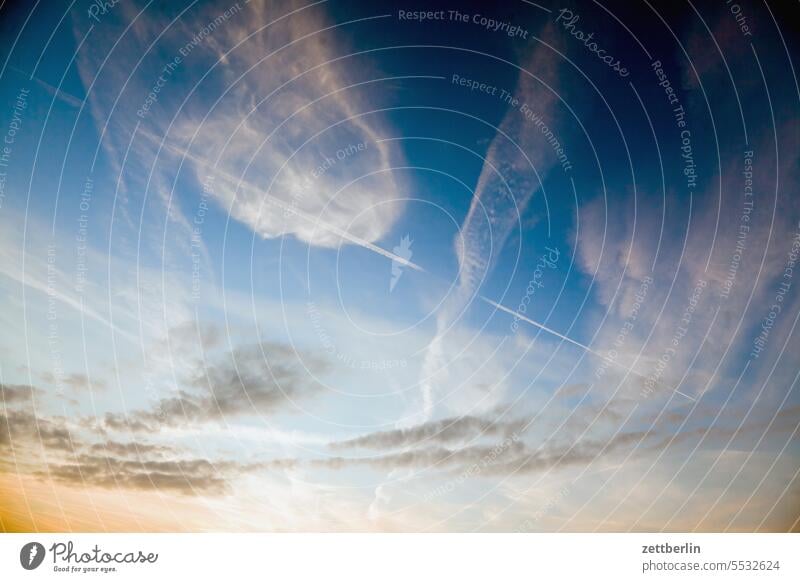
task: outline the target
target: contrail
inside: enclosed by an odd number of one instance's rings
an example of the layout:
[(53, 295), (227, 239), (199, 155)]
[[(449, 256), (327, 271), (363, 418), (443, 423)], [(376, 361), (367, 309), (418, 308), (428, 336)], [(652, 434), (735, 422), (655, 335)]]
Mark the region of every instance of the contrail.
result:
[[(496, 302), (483, 296), (479, 296), (480, 299), (496, 308), (517, 318), (554, 336), (564, 340), (605, 361), (619, 368), (646, 380), (648, 377), (628, 367), (605, 355), (598, 352), (586, 345), (572, 339), (550, 328)], [(665, 386), (676, 393), (692, 401), (696, 401), (696, 399), (671, 386)]]
[(299, 218), (338, 236), (342, 239), (418, 271), (425, 272), (422, 267), (404, 258), (335, 226), (322, 221), (305, 213), (294, 206), (266, 192), (261, 188), (233, 175), (228, 173), (209, 161), (182, 148), (171, 144), (165, 139), (160, 138), (143, 129), (139, 129), (139, 133), (151, 140), (165, 147), (174, 153), (186, 158), (197, 164), (209, 169), (215, 174), (224, 178), (244, 189), (258, 194), (269, 203)]
[[(409, 267), (417, 271), (427, 273), (423, 267), (368, 241), (332, 225), (310, 216), (293, 206), (278, 198), (267, 193), (261, 188), (226, 172), (207, 160), (154, 135), (147, 131), (140, 129), (140, 133), (156, 143), (161, 144), (171, 151), (211, 170), (215, 173), (247, 190), (260, 194), (268, 202), (300, 218), (340, 237), (345, 240), (398, 263)], [(647, 379), (647, 377), (599, 352), (528, 317), (504, 306), (484, 296), (477, 296), (483, 301), (502, 311), (530, 324), (553, 336), (557, 337), (580, 348), (589, 353), (617, 367), (642, 378)], [(697, 400), (675, 388), (668, 387), (675, 392), (692, 401)]]
[(26, 72), (14, 66), (9, 66), (8, 68), (22, 75), (35, 82), (57, 98), (66, 103), (74, 107), (80, 108), (83, 104), (83, 100), (69, 93), (46, 82), (37, 77)]
[(586, 351), (604, 359), (608, 359), (606, 356), (581, 343), (574, 340), (550, 328), (527, 317), (492, 300), (483, 296), (479, 296), (480, 299), (496, 308), (530, 324), (548, 333), (579, 347)]

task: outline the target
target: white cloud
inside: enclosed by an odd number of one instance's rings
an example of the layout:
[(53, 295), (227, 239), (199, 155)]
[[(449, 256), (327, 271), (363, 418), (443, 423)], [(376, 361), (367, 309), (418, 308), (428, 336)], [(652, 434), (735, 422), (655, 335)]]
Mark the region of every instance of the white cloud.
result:
[[(350, 50), (338, 39), (335, 31), (322, 31), (330, 25), (318, 8), (303, 10), (258, 33), (259, 23), (270, 22), (289, 10), (252, 4), (244, 18), (233, 20), (213, 33), (216, 56), (226, 64), (218, 70), (226, 94), (203, 110), (183, 110), (170, 137), (181, 143), (191, 142), (190, 150), (203, 160), (213, 161), (221, 176), (212, 193), (223, 209), (265, 238), (293, 235), (309, 244), (333, 248), (361, 240), (374, 243), (389, 231), (402, 207), (401, 196), (392, 166), (400, 163), (400, 154), (381, 139), (392, 135), (379, 113), (361, 115), (372, 108), (367, 98), (368, 86), (352, 87), (378, 76), (358, 58), (336, 61)], [(194, 163), (197, 179), (203, 182), (210, 168)], [(365, 75), (357, 77), (345, 73), (345, 66), (350, 71), (362, 69)]]
[[(468, 213), (454, 242), (454, 247), (459, 263), (458, 283), (437, 314), (435, 334), (426, 353), (422, 373), (422, 399), (424, 416), (429, 419), (440, 391), (452, 383), (447, 365), (461, 366), (460, 348), (452, 346), (452, 331), (472, 301), (479, 300), (478, 293), (483, 281), (490, 273), (509, 236), (517, 228), (521, 228), (521, 216), (533, 196), (539, 191), (544, 175), (557, 163), (549, 145), (533, 123), (527, 123), (519, 109), (512, 106), (502, 121), (486, 155), (485, 160)], [(554, 67), (552, 50), (540, 44), (522, 66), (514, 94), (520, 103), (535, 107), (537, 113), (546, 119), (552, 120), (557, 102), (557, 72)], [(548, 40), (554, 37), (548, 28), (543, 35)]]

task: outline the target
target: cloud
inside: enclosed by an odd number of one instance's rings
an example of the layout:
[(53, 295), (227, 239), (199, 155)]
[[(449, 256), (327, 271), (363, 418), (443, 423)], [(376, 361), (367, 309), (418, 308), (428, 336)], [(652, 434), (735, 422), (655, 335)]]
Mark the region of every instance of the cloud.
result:
[[(391, 167), (399, 162), (399, 153), (380, 139), (391, 135), (379, 114), (359, 115), (375, 106), (367, 98), (368, 87), (352, 87), (370, 67), (363, 59), (336, 59), (348, 50), (333, 31), (322, 31), (330, 25), (320, 7), (299, 10), (265, 31), (254, 34), (258, 27), (303, 6), (300, 2), (249, 4), (246, 13), (217, 30), (213, 36), (214, 55), (225, 62), (217, 69), (230, 92), (203, 115), (183, 115), (173, 134), (179, 141), (192, 140), (191, 150), (221, 169), (213, 194), (223, 209), (264, 237), (271, 238), (290, 234), (309, 244), (334, 248), (351, 241), (336, 232), (337, 228), (370, 243), (378, 240), (394, 225), (400, 206), (388, 202), (400, 197)], [(238, 179), (261, 186), (257, 193), (239, 187)], [(209, 169), (197, 165), (196, 176), (202, 182)], [(246, 42), (229, 51), (246, 37)]]
[(510, 421), (469, 416), (461, 416), (426, 422), (416, 426), (388, 431), (382, 431), (343, 441), (331, 443), (331, 447), (335, 449), (346, 449), (355, 448), (378, 449), (394, 448), (424, 444), (445, 444), (483, 437), (507, 437), (523, 431), (529, 421), (524, 419)]
[[(213, 186), (202, 194), (217, 202), (220, 209), (265, 238), (291, 235), (311, 245), (336, 248), (344, 244), (374, 243), (387, 233), (403, 210), (398, 179), (392, 168), (403, 163), (400, 149), (385, 139), (394, 133), (379, 110), (374, 79), (381, 77), (366, 56), (340, 58), (352, 52), (327, 16), (324, 6), (312, 6), (296, 1), (243, 3), (220, 20), (225, 10), (214, 6), (186, 12), (175, 24), (149, 10), (137, 15), (132, 5), (105, 16), (103, 25), (92, 32), (92, 48), (85, 45), (78, 55), (78, 70), (89, 96), (88, 103), (116, 175), (131, 136), (138, 130), (127, 165), (140, 165), (151, 178), (147, 183), (172, 219), (191, 235), (192, 221), (184, 215), (187, 197), (174, 191), (177, 168), (184, 168), (204, 186), (213, 175)], [(121, 210), (135, 224), (128, 202), (136, 190), (126, 183), (140, 179), (129, 170), (121, 187)], [(204, 70), (203, 81), (198, 87), (182, 86), (179, 79), (187, 69)], [(161, 75), (164, 88), (143, 112), (145, 99)], [(83, 38), (86, 23), (75, 19), (75, 38)], [(165, 73), (164, 65), (180, 58), (175, 70)], [(197, 206), (201, 189), (188, 205)], [(153, 149), (152, 136), (156, 136), (160, 148)], [(206, 27), (200, 42), (192, 41)], [(178, 165), (173, 156), (177, 152), (183, 160)]]
[[(54, 416), (45, 413), (48, 403), (47, 393), (36, 387), (24, 385), (0, 385), (5, 405), (0, 411), (0, 444), (7, 459), (6, 450), (13, 453), (13, 466), (4, 460), (0, 470), (32, 475), (41, 479), (53, 479), (71, 486), (171, 491), (187, 495), (222, 495), (231, 492), (234, 481), (263, 467), (257, 463), (241, 462), (227, 455), (221, 461), (196, 453), (193, 446), (133, 438), (132, 435), (157, 435), (165, 427), (182, 427), (226, 420), (236, 416), (291, 410), (292, 404), (318, 394), (322, 387), (311, 377), (329, 370), (329, 362), (315, 354), (297, 351), (284, 344), (264, 342), (259, 344), (245, 345), (217, 355), (197, 363), (190, 374), (182, 378), (183, 387), (173, 395), (157, 400), (152, 406), (134, 410), (129, 414), (110, 411), (99, 418)], [(194, 335), (182, 325), (172, 330), (177, 347)], [(218, 331), (202, 325), (206, 343), (218, 343)], [(85, 378), (75, 377), (74, 385), (83, 387)], [(107, 438), (110, 430), (119, 438)]]
[(556, 445), (533, 447), (512, 436), (494, 445), (473, 445), (459, 448), (429, 447), (362, 458), (334, 457), (308, 462), (313, 466), (337, 470), (355, 466), (365, 466), (379, 470), (406, 468), (421, 470), (435, 470), (451, 472), (462, 472), (470, 476), (488, 476), (520, 474), (576, 465), (585, 465), (611, 454), (628, 445), (635, 444), (648, 436), (645, 432), (622, 433), (608, 440), (586, 440), (566, 445)]
[(99, 443), (94, 443), (89, 448), (93, 453), (100, 454), (98, 453), (112, 454), (117, 457), (131, 457), (136, 458), (153, 455), (164, 456), (168, 454), (177, 452), (175, 448), (167, 445), (146, 443), (133, 441), (129, 442), (122, 442), (113, 440), (109, 440)]
[[(522, 215), (535, 193), (539, 191), (544, 175), (558, 162), (541, 133), (532, 122), (528, 124), (518, 108), (510, 108), (499, 126), (499, 130), (489, 146), (468, 212), (453, 243), (459, 266), (458, 281), (452, 293), (440, 308), (436, 321), (436, 333), (425, 355), (422, 370), (421, 391), (425, 418), (430, 417), (434, 406), (434, 394), (449, 381), (447, 367), (449, 357), (448, 334), (478, 294), (480, 287), (491, 271), (508, 238), (516, 228), (521, 228)], [(558, 77), (553, 61), (553, 50), (540, 44), (523, 64), (514, 94), (519, 103), (535, 107), (535, 112), (552, 124), (557, 101)], [(547, 27), (542, 34), (543, 38), (554, 41), (553, 28)]]
[[(404, 429), (378, 432), (330, 444), (333, 449), (375, 449), (382, 453), (369, 457), (283, 458), (249, 463), (229, 460), (209, 460), (172, 445), (144, 441), (104, 439), (99, 441), (83, 436), (62, 417), (39, 417), (26, 411), (12, 410), (0, 417), (0, 446), (14, 445), (16, 455), (33, 468), (32, 473), (42, 478), (46, 476), (74, 486), (120, 487), (141, 490), (168, 490), (187, 495), (220, 495), (230, 493), (233, 482), (241, 476), (255, 472), (311, 469), (342, 470), (364, 467), (379, 471), (430, 471), (484, 478), (510, 476), (588, 466), (622, 453), (636, 457), (648, 457), (657, 452), (695, 443), (702, 438), (706, 449), (714, 449), (733, 437), (757, 439), (767, 430), (769, 437), (796, 431), (800, 408), (794, 407), (779, 412), (773, 421), (758, 418), (738, 430), (724, 427), (725, 418), (713, 426), (693, 427), (675, 434), (674, 424), (686, 418), (690, 411), (675, 412), (651, 430), (632, 430), (603, 435), (606, 431), (596, 423), (583, 420), (589, 413), (577, 416), (577, 422), (565, 425), (558, 438), (547, 438), (537, 444), (527, 430), (532, 421), (530, 417), (505, 420), (471, 417), (451, 418), (427, 422)], [(135, 432), (137, 428), (123, 421), (121, 425), (108, 428)], [(740, 413), (731, 409), (725, 416), (731, 420), (739, 419)], [(152, 431), (158, 428), (143, 421), (143, 430)], [(479, 438), (495, 439), (494, 443), (474, 443)], [(612, 411), (609, 418), (619, 420), (619, 413)], [(400, 452), (385, 452), (401, 447), (411, 447)], [(593, 429), (598, 434), (587, 436), (587, 429)]]
[[(721, 416), (718, 421), (708, 426), (704, 426), (688, 428), (672, 434), (667, 434), (650, 448), (654, 450), (661, 450), (667, 447), (675, 446), (687, 441), (697, 441), (701, 439), (707, 444), (721, 440), (726, 442), (726, 447), (738, 438), (740, 443), (753, 442), (753, 440), (781, 434), (794, 433), (800, 425), (800, 406), (791, 406), (776, 412), (772, 418), (754, 418), (745, 424), (737, 423), (742, 412), (729, 412)], [(673, 417), (670, 421), (677, 422), (677, 418)]]
[[(282, 467), (297, 466), (307, 462), (310, 466), (338, 470), (350, 467), (365, 466), (377, 470), (414, 469), (464, 473), (468, 476), (504, 476), (537, 473), (574, 466), (585, 467), (622, 453), (628, 456), (651, 458), (655, 453), (688, 445), (693, 446), (702, 438), (703, 448), (709, 450), (727, 448), (732, 438), (749, 439), (750, 444), (763, 436), (773, 437), (794, 432), (800, 422), (800, 406), (779, 411), (774, 418), (754, 418), (739, 428), (728, 428), (725, 423), (739, 422), (741, 410), (727, 410), (716, 422), (675, 431), (675, 424), (686, 419), (692, 413), (688, 408), (675, 412), (646, 429), (621, 431), (620, 424), (631, 426), (641, 425), (648, 417), (623, 419), (619, 407), (588, 404), (581, 407), (546, 438), (539, 439), (527, 429), (535, 422), (530, 417), (506, 421), (492, 421), (470, 417), (427, 422), (407, 429), (380, 432), (330, 444), (332, 449), (380, 449), (381, 454), (365, 457), (332, 457), (307, 461), (287, 459), (276, 461)], [(442, 446), (476, 439), (480, 437), (496, 437), (494, 444), (474, 443), (453, 447)], [(412, 447), (402, 452), (384, 452), (399, 447)], [(631, 410), (632, 403), (625, 401), (623, 410)], [(611, 424), (597, 422), (601, 417)], [(472, 470), (477, 462), (479, 469)]]
[(31, 404), (35, 397), (39, 397), (44, 394), (42, 390), (29, 385), (18, 385), (0, 384), (0, 401), (7, 406), (12, 406), (16, 404), (22, 403)]
[(186, 495), (220, 495), (230, 492), (229, 480), (253, 469), (253, 467), (229, 461), (214, 462), (204, 459), (177, 460), (173, 461), (155, 460), (126, 460), (111, 456), (86, 454), (76, 455), (75, 461), (48, 465), (47, 471), (40, 471), (35, 474), (42, 478), (51, 478), (70, 485), (83, 487), (122, 488), (139, 490), (172, 491)]
[(168, 490), (187, 495), (203, 494), (214, 495), (224, 494), (230, 491), (230, 482), (241, 475), (259, 469), (258, 465), (228, 460), (214, 461), (197, 457), (187, 450), (170, 445), (141, 441), (95, 440), (104, 433), (93, 429), (85, 423), (71, 424), (69, 419), (62, 416), (47, 416), (20, 408), (35, 388), (27, 386), (4, 387), (3, 391), (13, 396), (16, 408), (7, 408), (0, 416), (0, 448), (13, 452), (13, 465), (1, 464), (0, 470), (12, 470), (16, 473), (27, 473), (42, 479), (54, 479), (69, 485), (83, 487), (124, 488), (142, 490)]
[(292, 409), (298, 401), (318, 394), (323, 387), (312, 377), (329, 370), (329, 362), (316, 355), (299, 352), (282, 343), (263, 343), (237, 348), (227, 353), (214, 363), (203, 364), (188, 381), (195, 390), (178, 390), (174, 396), (159, 399), (152, 407), (127, 414), (108, 412), (104, 418), (104, 424), (108, 429), (138, 432), (157, 432), (164, 426), (172, 427), (216, 421), (247, 414), (267, 414), (280, 410)]
[(50, 418), (39, 416), (26, 410), (8, 410), (0, 416), (0, 446), (19, 448), (32, 445), (48, 450), (73, 451), (72, 436), (63, 418), (58, 417)]
[[(647, 377), (658, 375), (663, 387), (672, 386), (697, 398), (704, 390), (711, 399), (716, 389), (726, 396), (745, 362), (750, 360), (748, 372), (732, 401), (758, 402), (758, 407), (783, 397), (782, 386), (791, 382), (793, 369), (784, 378), (781, 366), (768, 383), (770, 367), (790, 333), (798, 303), (797, 295), (789, 294), (770, 333), (768, 350), (757, 359), (750, 356), (754, 340), (775, 299), (800, 223), (799, 199), (785, 194), (798, 186), (798, 120), (791, 83), (788, 91), (770, 91), (769, 101), (750, 45), (741, 42), (741, 32), (725, 7), (707, 14), (713, 37), (698, 19), (682, 32), (692, 63), (679, 54), (676, 59), (684, 81), (696, 90), (699, 75), (704, 91), (683, 91), (672, 62), (665, 62), (681, 105), (686, 109), (697, 186), (690, 188), (683, 170), (687, 164), (670, 110), (661, 110), (663, 94), (656, 94), (647, 109), (661, 112), (669, 130), (658, 134), (660, 159), (642, 159), (636, 166), (637, 190), (630, 188), (628, 177), (616, 185), (611, 177), (608, 190), (580, 206), (575, 227), (577, 264), (593, 281), (593, 298), (607, 308), (601, 328), (597, 329), (599, 318), (586, 318), (594, 338), (590, 346), (601, 353), (616, 352), (619, 364), (630, 365)], [(632, 310), (646, 277), (652, 278), (639, 311)], [(609, 393), (621, 387), (608, 374), (598, 388)], [(705, 285), (692, 312), (688, 313), (697, 284)], [(623, 345), (614, 345), (625, 326), (631, 326)], [(664, 169), (665, 192), (660, 192), (659, 165)], [(788, 341), (784, 358), (796, 348), (795, 341)], [(746, 179), (751, 179), (752, 196), (745, 196)], [(722, 56), (713, 42), (719, 43), (729, 67), (722, 66)], [(746, 167), (745, 154), (752, 151), (752, 168)], [(633, 381), (636, 396), (642, 392), (639, 380)], [(671, 390), (658, 390), (658, 396), (670, 397)]]
[[(650, 378), (656, 371), (662, 357), (670, 360), (658, 377), (664, 386), (676, 387), (692, 396), (732, 383), (745, 360), (727, 357), (734, 353), (747, 359), (755, 338), (753, 332), (768, 313), (789, 260), (793, 242), (800, 229), (800, 205), (796, 199), (779, 192), (798, 184), (798, 119), (789, 116), (773, 131), (769, 121), (754, 123), (748, 114), (749, 144), (739, 144), (736, 124), (718, 124), (718, 135), (703, 131), (699, 120), (692, 130), (695, 155), (720, 148), (720, 163), (707, 158), (697, 171), (702, 173), (688, 205), (686, 193), (686, 177), (681, 173), (668, 174), (663, 201), (654, 197), (647, 173), (637, 170), (638, 176), (644, 176), (636, 194), (626, 186), (600, 195), (583, 204), (576, 214), (576, 264), (592, 278), (594, 298), (608, 308), (601, 328), (595, 331), (599, 318), (587, 318), (595, 337), (590, 347), (602, 353), (618, 352), (618, 362)], [(788, 295), (769, 338), (776, 349), (788, 336), (798, 298)], [(661, 144), (664, 165), (681, 156), (676, 133)], [(751, 362), (751, 372), (762, 374), (745, 382), (749, 386), (758, 386), (769, 369), (763, 364), (775, 351)], [(715, 100), (711, 105), (715, 115), (740, 122), (739, 112), (731, 110), (729, 97), (721, 111)], [(745, 152), (752, 152), (752, 196), (745, 197)], [(727, 78), (719, 71), (704, 80), (708, 88), (726, 86)], [(706, 103), (695, 103), (690, 111), (701, 121), (706, 112)], [(763, 103), (763, 95), (753, 96), (749, 84), (739, 90), (748, 93), (748, 103)], [(630, 325), (624, 345), (615, 345), (615, 339)], [(606, 377), (605, 387), (613, 391), (619, 386)], [(637, 296), (644, 296), (639, 309), (634, 313)], [(750, 107), (753, 116), (767, 107)], [(670, 397), (671, 390), (662, 390), (659, 395)], [(775, 156), (776, 141), (781, 155)]]

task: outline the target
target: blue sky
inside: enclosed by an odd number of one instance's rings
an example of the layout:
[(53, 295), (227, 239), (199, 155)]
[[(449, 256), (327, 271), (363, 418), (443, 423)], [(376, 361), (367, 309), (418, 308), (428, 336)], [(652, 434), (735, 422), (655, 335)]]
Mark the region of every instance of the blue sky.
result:
[(22, 514), (0, 506), (4, 529), (501, 531), (786, 530), (798, 528), (797, 261), (800, 221), (797, 197), (798, 92), (789, 9), (742, 4), (753, 32), (742, 29), (728, 7), (656, 8), (642, 5), (437, 5), (427, 21), (409, 20), (395, 2), (256, 2), (92, 5), (3, 6), (0, 129), (7, 145), (0, 202), (1, 381), (4, 400), (0, 439), (5, 498), (27, 503)]

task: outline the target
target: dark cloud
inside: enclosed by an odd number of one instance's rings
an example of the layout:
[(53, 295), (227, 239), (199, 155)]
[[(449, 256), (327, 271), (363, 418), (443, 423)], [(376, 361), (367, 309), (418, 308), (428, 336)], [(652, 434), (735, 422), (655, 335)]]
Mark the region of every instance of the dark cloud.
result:
[(97, 423), (85, 418), (69, 419), (63, 416), (47, 416), (36, 412), (33, 406), (24, 406), (39, 389), (29, 386), (10, 386), (2, 385), (6, 406), (0, 409), (0, 448), (6, 453), (13, 451), (14, 466), (4, 461), (0, 467), (17, 472), (25, 472), (42, 478), (55, 479), (66, 484), (78, 486), (117, 487), (142, 490), (169, 490), (185, 494), (223, 494), (229, 490), (229, 481), (245, 472), (256, 470), (259, 466), (227, 461), (214, 462), (200, 458), (193, 458), (192, 454), (169, 445), (139, 441), (123, 441), (104, 438), (104, 431), (98, 429)]
[(24, 403), (25, 404), (32, 403), (34, 398), (44, 393), (39, 389), (29, 385), (18, 385), (0, 384), (0, 402), (6, 406), (12, 406)]
[[(365, 449), (382, 450), (411, 446), (427, 445), (433, 447), (450, 445), (482, 438), (501, 438), (513, 437), (518, 441), (534, 422), (541, 423), (535, 414), (509, 419), (509, 410), (501, 407), (483, 417), (470, 416), (454, 417), (432, 421), (406, 428), (372, 433), (348, 440), (331, 443), (330, 447), (335, 450), (359, 448)], [(623, 423), (634, 403), (626, 399), (617, 398), (606, 402), (586, 402), (569, 412), (569, 416), (563, 420), (559, 419), (559, 429), (555, 429), (567, 442), (574, 442), (574, 437), (602, 424), (606, 426), (618, 426)]]
[[(584, 440), (576, 444), (575, 438), (599, 418), (614, 420), (620, 420), (617, 403), (604, 404), (588, 403), (575, 410), (562, 424), (562, 433), (576, 436), (564, 439), (565, 444), (560, 444), (552, 438), (535, 450), (521, 438), (536, 417), (532, 416), (503, 421), (504, 409), (498, 409), (489, 417), (465, 416), (432, 421), (404, 429), (376, 432), (345, 441), (331, 443), (331, 449), (350, 449), (359, 448), (385, 451), (401, 447), (411, 447), (411, 450), (387, 453), (369, 457), (335, 457), (311, 461), (311, 465), (322, 468), (341, 469), (350, 466), (366, 466), (377, 469), (389, 470), (401, 468), (459, 471), (479, 467), (482, 474), (504, 473), (533, 471), (558, 466), (590, 461), (600, 454), (615, 450), (635, 437), (631, 434), (623, 435), (608, 443), (597, 443)], [(495, 444), (472, 443), (459, 447), (446, 446), (471, 441), (480, 438), (496, 438)], [(636, 438), (643, 438), (644, 433), (635, 433)]]
[[(136, 440), (116, 440), (107, 438), (107, 431), (134, 433), (157, 433), (162, 427), (204, 423), (238, 415), (271, 412), (288, 406), (292, 402), (315, 394), (322, 388), (311, 377), (327, 370), (327, 363), (316, 356), (296, 352), (286, 345), (265, 343), (235, 349), (209, 364), (199, 367), (198, 372), (185, 380), (185, 388), (157, 401), (153, 406), (126, 414), (109, 412), (100, 419), (77, 418), (73, 423), (77, 431), (91, 437), (83, 441), (69, 431), (63, 417), (38, 418), (33, 414), (17, 410), (0, 417), (0, 444), (12, 444), (34, 450), (37, 443), (55, 455), (47, 456), (47, 471), (36, 465), (32, 473), (71, 485), (144, 490), (169, 490), (184, 494), (220, 495), (230, 491), (230, 481), (243, 474), (267, 467), (272, 469), (292, 467), (297, 461), (275, 461), (269, 464), (248, 464), (227, 460), (219, 461), (197, 458), (187, 451), (171, 446)], [(8, 393), (16, 400), (23, 399), (24, 391), (16, 388)], [(177, 330), (178, 335), (192, 331)]]
[(160, 456), (175, 452), (174, 448), (166, 445), (154, 444), (139, 442), (122, 442), (110, 440), (104, 442), (92, 444), (89, 448), (93, 453), (102, 454), (112, 454), (118, 457), (127, 457), (138, 458), (155, 455)]
[[(800, 406), (794, 406), (778, 411), (772, 418), (754, 418), (740, 427), (735, 414), (722, 415), (713, 426), (690, 427), (675, 433), (668, 433), (652, 446), (652, 450), (659, 450), (702, 439), (705, 446), (714, 446), (719, 443), (726, 444), (734, 439), (749, 439), (748, 443), (743, 447), (748, 448), (755, 446), (755, 442), (763, 436), (772, 436), (795, 432), (800, 426)], [(731, 421), (735, 422), (735, 426), (731, 426)]]
[(213, 462), (206, 459), (172, 460), (129, 460), (107, 455), (81, 454), (76, 457), (74, 461), (48, 465), (48, 470), (35, 473), (41, 477), (48, 477), (70, 485), (109, 488), (123, 488), (141, 490), (168, 490), (187, 495), (205, 494), (210, 495), (217, 495), (229, 492), (231, 479), (244, 473), (258, 469), (259, 465), (249, 465), (228, 461)]
[(322, 386), (311, 377), (324, 372), (329, 368), (327, 362), (316, 356), (298, 352), (284, 344), (265, 343), (239, 348), (204, 366), (186, 382), (195, 390), (179, 390), (172, 396), (161, 399), (148, 409), (134, 411), (128, 414), (109, 413), (104, 416), (105, 427), (114, 430), (141, 432), (157, 432), (161, 427), (203, 423), (245, 414), (264, 414), (286, 407), (291, 407), (293, 403), (318, 393)]
[(143, 442), (123, 442), (111, 440), (100, 442), (90, 442), (82, 439), (80, 433), (69, 430), (63, 417), (41, 417), (24, 410), (10, 410), (0, 416), (0, 447), (13, 450), (16, 461), (13, 471), (27, 471), (38, 477), (55, 479), (66, 484), (78, 486), (117, 487), (142, 490), (170, 490), (185, 494), (222, 494), (228, 492), (230, 480), (243, 473), (257, 469), (259, 465), (249, 465), (228, 461), (213, 462), (206, 459), (191, 458), (182, 460), (166, 459), (186, 453), (166, 445)]
[(8, 447), (12, 445), (16, 448), (34, 444), (46, 449), (62, 451), (69, 451), (73, 449), (71, 435), (63, 418), (59, 417), (45, 418), (25, 410), (8, 410), (0, 416), (0, 446)]
[(303, 398), (317, 391), (320, 387), (309, 375), (324, 372), (327, 368), (327, 363), (318, 357), (297, 352), (289, 346), (275, 343), (266, 343), (234, 350), (215, 364), (203, 367), (192, 381), (194, 387), (208, 392), (207, 397), (213, 404), (212, 416), (254, 411), (267, 412), (298, 398)]
[(621, 449), (637, 445), (649, 437), (648, 433), (644, 431), (635, 431), (616, 435), (606, 440), (584, 440), (569, 446), (539, 448), (534, 450), (527, 450), (516, 458), (506, 461), (495, 463), (490, 468), (492, 472), (500, 474), (537, 472), (554, 468), (562, 468), (573, 465), (583, 465), (593, 462), (617, 452)]
[(570, 446), (544, 446), (535, 449), (517, 439), (516, 434), (493, 445), (477, 445), (454, 449), (432, 447), (370, 457), (356, 458), (337, 457), (310, 461), (311, 466), (333, 469), (341, 469), (353, 466), (367, 466), (372, 468), (388, 470), (400, 468), (431, 469), (451, 471), (467, 470), (471, 468), (480, 468), (473, 473), (487, 475), (532, 472), (578, 464), (585, 464), (630, 445), (634, 445), (647, 437), (645, 432), (622, 433), (606, 441), (583, 441)]
[(482, 437), (506, 437), (524, 431), (530, 419), (504, 420), (490, 419), (471, 416), (462, 416), (432, 421), (404, 429), (376, 432), (352, 439), (333, 443), (329, 446), (335, 449), (363, 448), (372, 449), (385, 449), (422, 444), (447, 444)]
[(112, 413), (106, 413), (103, 418), (102, 430), (108, 429), (115, 431), (146, 432), (155, 432), (158, 428), (138, 418), (147, 414), (143, 411), (136, 411), (132, 414)]
[[(674, 423), (686, 417), (689, 411), (674, 411), (651, 429), (622, 432), (606, 439), (581, 436), (598, 418), (623, 421), (623, 416), (617, 408), (630, 404), (624, 401), (613, 406), (590, 403), (580, 408), (574, 422), (564, 422), (563, 435), (553, 435), (538, 447), (525, 442), (520, 438), (531, 419), (501, 422), (471, 417), (430, 422), (406, 429), (374, 433), (330, 445), (335, 449), (361, 448), (387, 450), (410, 445), (411, 450), (381, 454), (368, 457), (335, 457), (306, 461), (310, 466), (337, 470), (357, 466), (363, 466), (381, 470), (390, 470), (400, 468), (425, 470), (466, 471), (477, 466), (481, 469), (470, 474), (501, 475), (536, 472), (592, 463), (620, 452), (636, 450), (636, 455), (649, 455), (662, 450), (704, 438), (706, 446), (724, 445), (726, 440), (734, 438), (757, 438), (764, 434), (773, 435), (795, 431), (800, 423), (800, 407), (791, 407), (780, 411), (771, 418), (753, 419), (740, 428), (731, 428), (724, 425), (695, 427), (675, 433)], [(494, 445), (483, 444), (449, 448), (438, 445), (466, 440), (480, 435), (506, 437)], [(289, 467), (290, 463), (285, 460), (278, 466)], [(728, 414), (726, 419), (729, 423), (735, 415)]]
[(443, 470), (461, 467), (467, 467), (476, 463), (496, 462), (500, 456), (517, 456), (525, 452), (525, 444), (508, 438), (504, 443), (496, 445), (479, 445), (463, 447), (458, 449), (450, 449), (442, 447), (432, 447), (369, 457), (355, 458), (335, 457), (310, 461), (311, 466), (336, 470), (354, 466), (367, 466), (372, 468), (390, 470), (400, 468), (439, 469)]

